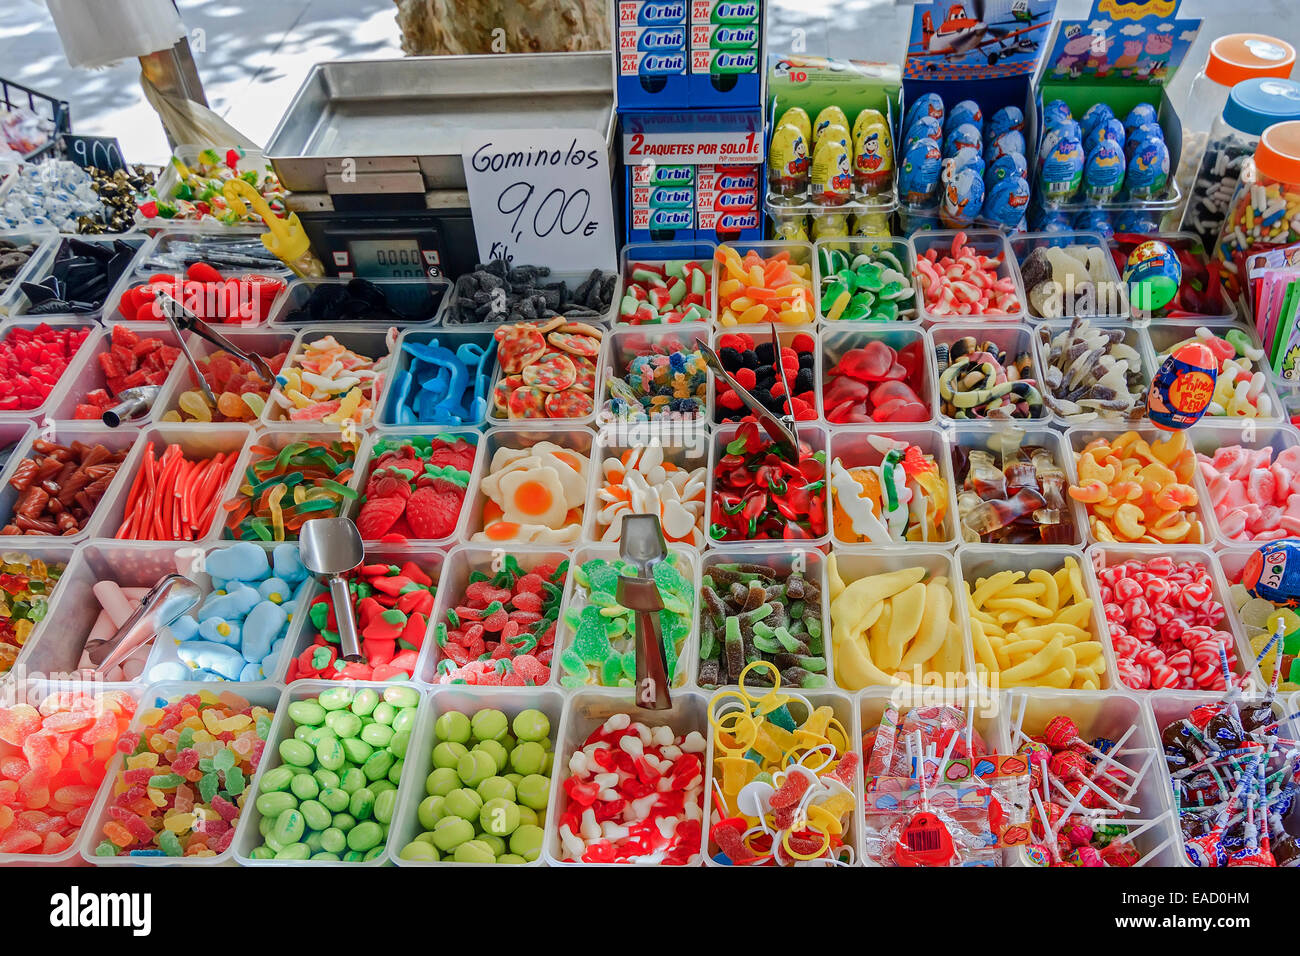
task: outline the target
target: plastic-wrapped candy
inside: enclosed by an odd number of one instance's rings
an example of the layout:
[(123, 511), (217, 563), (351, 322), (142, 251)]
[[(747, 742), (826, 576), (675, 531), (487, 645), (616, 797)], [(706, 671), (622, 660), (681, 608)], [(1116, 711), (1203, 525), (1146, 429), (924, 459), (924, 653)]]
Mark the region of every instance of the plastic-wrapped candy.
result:
[(1020, 131), (1010, 130), (999, 135), (987, 144), (984, 154), (986, 161), (991, 163), (1004, 156), (1011, 155), (1019, 155), (1023, 156), (1026, 152), (1026, 143), (1023, 135)]
[(938, 184), (941, 164), (941, 152), (937, 142), (927, 137), (917, 141), (906, 152), (898, 176), (898, 187), (902, 201), (917, 205), (925, 203), (933, 194)]
[(950, 131), (963, 124), (969, 124), (981, 130), (983, 129), (983, 114), (978, 104), (972, 100), (967, 99), (959, 102), (949, 110), (945, 122), (945, 130)]
[(1106, 123), (1116, 118), (1114, 111), (1107, 103), (1099, 102), (1088, 108), (1081, 119), (1081, 126), (1086, 134), (1098, 126)]
[(936, 120), (942, 125), (945, 115), (945, 110), (942, 99), (937, 93), (926, 93), (916, 99), (909, 107), (905, 115), (904, 128), (910, 128), (919, 116), (930, 116)]
[(909, 126), (904, 137), (904, 147), (906, 152), (914, 143), (923, 138), (933, 139), (937, 143), (941, 143), (943, 139), (942, 125), (940, 121), (928, 115), (922, 115)]
[(837, 123), (831, 123), (823, 129), (814, 144), (814, 157), (818, 147), (828, 142), (836, 142), (843, 146), (847, 152), (852, 150), (852, 136), (847, 126)]
[(1182, 277), (1181, 263), (1177, 255), (1169, 245), (1159, 240), (1148, 240), (1139, 244), (1129, 256), (1122, 276), (1129, 289), (1129, 293), (1135, 309), (1152, 312), (1163, 308), (1177, 295)]
[(806, 188), (810, 161), (808, 140), (796, 125), (784, 122), (774, 130), (768, 156), (769, 181), (774, 192), (783, 196), (796, 196)]
[(1113, 220), (1114, 232), (1121, 233), (1147, 234), (1159, 231), (1159, 215), (1139, 209), (1121, 210)]
[(1141, 144), (1134, 152), (1128, 164), (1126, 178), (1129, 195), (1135, 199), (1158, 198), (1165, 190), (1168, 180), (1170, 165), (1170, 154), (1163, 140), (1149, 139)]
[(1102, 140), (1110, 140), (1116, 143), (1122, 151), (1126, 143), (1127, 138), (1123, 125), (1119, 120), (1113, 119), (1094, 127), (1086, 133), (1083, 142), (1086, 153), (1090, 153)]
[(944, 160), (944, 168), (941, 207), (941, 218), (948, 227), (959, 228), (970, 224), (982, 212), (985, 196), (985, 189), (982, 177), (974, 168), (957, 169), (955, 159)]
[(1125, 131), (1131, 136), (1134, 130), (1145, 124), (1158, 124), (1157, 110), (1151, 105), (1146, 103), (1139, 103), (1129, 112), (1124, 121)]
[(1068, 214), (1058, 208), (1035, 206), (1031, 213), (1030, 219), (1032, 227), (1037, 231), (1048, 232), (1066, 232), (1073, 231), (1073, 226)]
[(1043, 121), (1045, 129), (1050, 129), (1062, 123), (1073, 120), (1069, 106), (1062, 99), (1056, 99), (1044, 105), (1043, 110)]
[(814, 146), (819, 144), (827, 128), (833, 125), (840, 125), (847, 132), (849, 128), (849, 123), (846, 116), (841, 108), (834, 103), (825, 107), (819, 112), (813, 125), (813, 140)]
[(948, 157), (953, 161), (957, 170), (972, 169), (982, 178), (986, 171), (986, 163), (977, 150), (970, 147), (964, 147)]
[(1130, 157), (1148, 141), (1157, 141), (1164, 142), (1164, 133), (1160, 126), (1154, 123), (1148, 123), (1135, 128), (1127, 132), (1125, 144), (1126, 155)]
[(811, 201), (820, 205), (841, 205), (850, 199), (853, 179), (848, 147), (836, 138), (824, 138), (815, 149), (810, 175), (809, 194)]
[(1040, 159), (1040, 177), (1043, 196), (1048, 201), (1070, 201), (1078, 191), (1082, 179), (1084, 160), (1081, 141), (1070, 136), (1063, 136), (1054, 142), (1051, 149), (1046, 149)]
[(50, 225), (62, 232), (77, 233), (77, 219), (82, 216), (101, 217), (105, 210), (92, 184), (92, 178), (88, 172), (70, 161), (58, 160), (49, 162), (22, 166), (0, 205), (0, 219), (6, 229), (27, 225)]
[(1024, 179), (1028, 179), (1028, 169), (1026, 157), (1021, 153), (1012, 153), (1002, 155), (987, 163), (985, 176), (987, 185), (991, 186), (995, 182), (1017, 177)]
[(1040, 149), (1040, 157), (1052, 151), (1062, 139), (1073, 139), (1081, 144), (1083, 139), (1082, 131), (1078, 123), (1072, 120), (1068, 120), (1054, 127), (1048, 128), (1042, 137)]
[(972, 148), (982, 152), (983, 142), (982, 135), (978, 127), (969, 123), (963, 123), (950, 129), (943, 142), (943, 151), (945, 156), (952, 156), (962, 148)]
[(812, 125), (808, 114), (802, 107), (792, 106), (785, 110), (778, 121), (777, 126), (789, 124), (795, 126), (800, 132), (804, 139), (805, 143), (810, 143), (812, 139)]
[(893, 148), (887, 125), (882, 121), (872, 121), (858, 125), (863, 117), (873, 113), (879, 115), (875, 110), (863, 110), (855, 124), (853, 150), (853, 169), (855, 185), (867, 194), (875, 194), (887, 186), (893, 169)]
[(1088, 155), (1084, 173), (1084, 186), (1087, 199), (1091, 202), (1106, 202), (1119, 194), (1123, 187), (1125, 172), (1125, 160), (1123, 152), (1116, 143), (1107, 140), (1102, 142)]
[(1020, 174), (996, 182), (987, 193), (982, 214), (984, 218), (1006, 227), (1014, 229), (1023, 223), (1030, 200), (1031, 192), (1027, 180)]
[(1019, 108), (1012, 106), (1007, 106), (995, 111), (988, 125), (988, 133), (990, 137), (995, 138), (1005, 132), (1012, 130), (1023, 131), (1024, 127), (1024, 114)]

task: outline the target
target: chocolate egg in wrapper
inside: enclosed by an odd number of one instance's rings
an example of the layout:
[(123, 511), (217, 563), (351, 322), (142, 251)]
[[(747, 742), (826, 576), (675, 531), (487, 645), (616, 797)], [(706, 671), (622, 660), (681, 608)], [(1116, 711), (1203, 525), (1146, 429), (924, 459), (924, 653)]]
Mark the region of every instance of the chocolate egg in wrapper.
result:
[(1030, 187), (1026, 179), (1021, 176), (1014, 176), (996, 182), (987, 192), (982, 214), (984, 218), (1005, 227), (1015, 229), (1024, 222), (1031, 195)]
[(873, 195), (887, 188), (893, 168), (892, 148), (886, 125), (882, 122), (870, 122), (858, 128), (855, 134), (853, 149), (853, 176), (855, 186), (864, 194)]
[(1021, 153), (1012, 153), (1002, 155), (987, 164), (985, 176), (987, 185), (1017, 176), (1024, 179), (1028, 179), (1028, 167), (1026, 157)]
[(852, 191), (852, 172), (848, 149), (838, 139), (825, 139), (816, 147), (809, 177), (809, 197), (811, 202), (821, 205), (841, 205), (849, 201)]
[(1087, 208), (1075, 214), (1072, 221), (1073, 228), (1078, 231), (1094, 232), (1109, 240), (1115, 233), (1110, 214), (1106, 210), (1095, 208)]
[(1126, 117), (1123, 124), (1127, 133), (1131, 136), (1133, 131), (1144, 124), (1158, 124), (1158, 117), (1156, 109), (1152, 105), (1145, 103), (1140, 103), (1131, 110)]
[(1065, 202), (1073, 199), (1081, 183), (1084, 164), (1084, 157), (1081, 142), (1076, 138), (1065, 136), (1054, 141), (1050, 150), (1046, 150), (1040, 158), (1040, 182), (1043, 196), (1047, 201)]
[(961, 148), (972, 148), (982, 152), (983, 144), (982, 132), (975, 125), (968, 123), (963, 123), (951, 129), (943, 142), (943, 155), (948, 156), (955, 155)]
[(1089, 154), (1085, 165), (1084, 178), (1084, 189), (1087, 200), (1091, 202), (1107, 202), (1119, 194), (1123, 186), (1125, 175), (1125, 160), (1123, 152), (1116, 143), (1108, 140), (1102, 142)]
[(1090, 154), (1102, 140), (1110, 140), (1116, 143), (1122, 150), (1127, 140), (1127, 136), (1121, 122), (1115, 118), (1094, 127), (1086, 133), (1083, 142), (1085, 153)]
[(784, 110), (777, 122), (777, 126), (789, 124), (799, 129), (805, 141), (811, 144), (812, 138), (812, 123), (807, 113), (802, 107), (794, 106)]
[(940, 173), (941, 153), (938, 143), (931, 138), (922, 138), (912, 145), (906, 152), (898, 173), (898, 185), (901, 201), (914, 205), (922, 205), (929, 201), (937, 187)]
[(1019, 108), (1012, 106), (1005, 106), (996, 111), (991, 118), (988, 125), (988, 134), (994, 138), (1004, 133), (1012, 130), (1023, 131), (1025, 123), (1023, 112)]
[(940, 123), (941, 129), (945, 116), (945, 109), (941, 97), (934, 93), (926, 93), (921, 96), (910, 105), (906, 112), (903, 126), (908, 129), (919, 116), (930, 116)]
[(846, 116), (841, 108), (833, 104), (824, 108), (818, 113), (813, 125), (813, 140), (814, 146), (820, 143), (823, 133), (828, 126), (838, 125), (848, 130), (850, 125)]
[(984, 153), (985, 162), (991, 163), (1002, 156), (1013, 155), (1025, 156), (1026, 152), (1026, 143), (1023, 135), (1020, 131), (1011, 130), (1001, 134), (987, 144)]
[(917, 118), (908, 128), (903, 140), (905, 151), (920, 139), (927, 138), (933, 139), (937, 144), (943, 141), (942, 125), (940, 121), (928, 115), (925, 115)]
[(774, 130), (769, 148), (768, 163), (769, 182), (773, 192), (785, 197), (794, 197), (803, 193), (807, 188), (810, 162), (807, 142), (798, 127), (792, 124), (782, 124)]
[(1055, 99), (1043, 106), (1043, 123), (1045, 129), (1050, 129), (1064, 122), (1073, 120), (1069, 106), (1062, 99)]
[(1116, 118), (1114, 112), (1109, 105), (1103, 102), (1098, 102), (1089, 107), (1080, 120), (1082, 129), (1085, 135), (1097, 126)]
[(954, 159), (944, 160), (941, 188), (940, 216), (945, 225), (954, 228), (960, 228), (970, 224), (981, 213), (984, 204), (985, 190), (982, 177), (970, 168), (958, 169)]
[(862, 130), (868, 126), (878, 124), (884, 127), (888, 137), (888, 124), (884, 115), (879, 110), (872, 108), (863, 108), (854, 118), (851, 131), (855, 140), (859, 137)]
[(1164, 192), (1168, 180), (1170, 165), (1170, 154), (1163, 140), (1151, 139), (1144, 141), (1133, 153), (1127, 165), (1126, 182), (1129, 196), (1137, 200), (1161, 197)]
[(1178, 348), (1164, 360), (1154, 376), (1147, 396), (1147, 413), (1151, 423), (1162, 430), (1173, 431), (1188, 428), (1201, 418), (1213, 398), (1219, 362), (1208, 346), (1199, 342), (1188, 342)]
[(979, 106), (975, 101), (967, 99), (959, 102), (949, 110), (945, 119), (945, 131), (950, 131), (966, 122), (980, 130), (983, 131), (983, 115)]

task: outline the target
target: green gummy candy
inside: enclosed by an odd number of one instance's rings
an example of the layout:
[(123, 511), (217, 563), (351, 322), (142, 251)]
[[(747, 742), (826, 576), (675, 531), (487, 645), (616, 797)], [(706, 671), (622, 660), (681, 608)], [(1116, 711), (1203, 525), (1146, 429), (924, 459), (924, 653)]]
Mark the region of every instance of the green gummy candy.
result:
[(219, 789), (220, 782), (217, 773), (211, 772), (203, 775), (198, 782), (199, 790), (201, 798), (205, 803), (210, 803)]

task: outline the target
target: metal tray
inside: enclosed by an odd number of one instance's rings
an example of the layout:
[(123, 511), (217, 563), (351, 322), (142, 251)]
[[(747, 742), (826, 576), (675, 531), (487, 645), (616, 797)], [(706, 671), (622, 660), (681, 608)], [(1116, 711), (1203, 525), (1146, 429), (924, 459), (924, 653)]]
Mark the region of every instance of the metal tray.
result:
[[(265, 153), (286, 188), (295, 192), (368, 192), (365, 180), (386, 180), (391, 191), (465, 190), (461, 153), (461, 133), (472, 128), (588, 128), (603, 132), (608, 148), (612, 148), (614, 133), (613, 61), (608, 51), (592, 52), (416, 57), (385, 60), (343, 60), (314, 65), (272, 135)], [(356, 182), (343, 180), (344, 160), (355, 161)], [(413, 177), (421, 174), (423, 187)]]

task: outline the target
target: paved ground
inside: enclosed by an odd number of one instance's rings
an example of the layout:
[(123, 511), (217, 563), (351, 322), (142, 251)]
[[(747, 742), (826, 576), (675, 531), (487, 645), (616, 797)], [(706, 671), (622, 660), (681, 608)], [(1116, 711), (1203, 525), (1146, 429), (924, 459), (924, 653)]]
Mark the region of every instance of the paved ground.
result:
[[(392, 0), (179, 0), (182, 14), (190, 30), (201, 30), (206, 49), (196, 53), (196, 61), (212, 107), (257, 143), (266, 140), (312, 63), (337, 58), (401, 56)], [(39, 0), (5, 0), (0, 5), (0, 75), (70, 100), (76, 132), (118, 136), (128, 160), (161, 163), (170, 154), (157, 117), (144, 101), (138, 85), (138, 66), (134, 61), (102, 71), (75, 70), (68, 66), (47, 10)], [(787, 45), (793, 27), (805, 29), (807, 52), (868, 59), (901, 60), (912, 5), (901, 0), (771, 0), (770, 34), (774, 47)], [(1293, 0), (1183, 0), (1182, 16), (1199, 16), (1206, 20), (1188, 63), (1201, 63), (1211, 37), (1241, 29), (1256, 29), (1296, 40), (1300, 35), (1300, 4)], [(1090, 0), (1060, 0), (1058, 17), (1080, 18), (1087, 14)], [(1181, 102), (1195, 67), (1181, 71), (1173, 85), (1174, 101)]]

